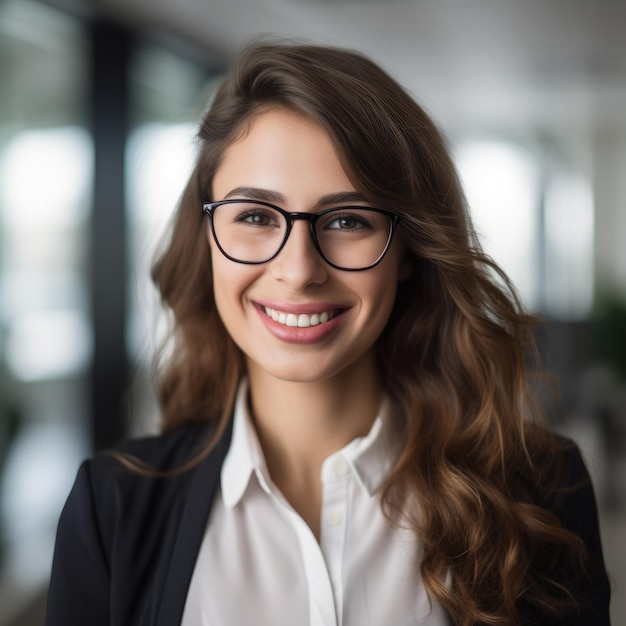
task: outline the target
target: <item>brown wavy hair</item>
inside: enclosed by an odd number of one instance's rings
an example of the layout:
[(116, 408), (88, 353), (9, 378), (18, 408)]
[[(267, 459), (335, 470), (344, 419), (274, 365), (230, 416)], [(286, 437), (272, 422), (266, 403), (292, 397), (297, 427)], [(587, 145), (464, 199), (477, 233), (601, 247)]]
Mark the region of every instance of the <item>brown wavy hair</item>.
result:
[(383, 490), (383, 511), (394, 524), (409, 524), (425, 547), (419, 570), (426, 589), (460, 625), (519, 623), (526, 607), (555, 615), (567, 609), (572, 594), (551, 576), (550, 567), (557, 555), (570, 555), (574, 565), (582, 562), (585, 547), (578, 536), (564, 529), (554, 515), (532, 503), (546, 483), (545, 468), (557, 462), (561, 449), (558, 439), (536, 422), (540, 412), (531, 390), (535, 361), (533, 318), (525, 314), (506, 275), (482, 252), (470, 222), (464, 196), (446, 144), (431, 119), (397, 82), (367, 58), (351, 51), (296, 43), (261, 40), (246, 46), (217, 90), (200, 127), (197, 163), (179, 204), (170, 242), (153, 268), (153, 278), (174, 318), (173, 342), (162, 365), (159, 392), (165, 431), (192, 421), (212, 420), (218, 425), (203, 454), (208, 453), (229, 420), (238, 383), (245, 370), (243, 358), (221, 322), (213, 298), (210, 255), (201, 204), (212, 199), (212, 179), (227, 146), (242, 133), (253, 116), (269, 108), (283, 107), (311, 118), (328, 132), (350, 181), (372, 204), (400, 214), (399, 232), (413, 264), (412, 277), (400, 284), (392, 315), (378, 343), (381, 373), (405, 444)]

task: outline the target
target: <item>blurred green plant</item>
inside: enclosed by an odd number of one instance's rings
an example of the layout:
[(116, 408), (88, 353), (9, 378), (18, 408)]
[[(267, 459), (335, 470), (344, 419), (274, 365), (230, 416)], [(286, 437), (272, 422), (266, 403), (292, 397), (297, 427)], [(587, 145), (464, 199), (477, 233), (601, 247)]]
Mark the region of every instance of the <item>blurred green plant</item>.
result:
[(605, 290), (598, 293), (591, 320), (592, 324), (592, 348), (594, 361), (607, 366), (623, 380), (626, 380), (626, 296), (615, 291)]

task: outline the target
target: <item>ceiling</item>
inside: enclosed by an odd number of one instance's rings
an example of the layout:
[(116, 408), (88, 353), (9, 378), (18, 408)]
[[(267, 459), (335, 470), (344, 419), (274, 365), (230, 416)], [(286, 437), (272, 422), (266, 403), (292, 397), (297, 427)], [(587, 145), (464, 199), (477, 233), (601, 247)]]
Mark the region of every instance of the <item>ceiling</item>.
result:
[(626, 134), (626, 0), (47, 0), (53, 4), (90, 17), (106, 15), (151, 32), (181, 41), (210, 58), (225, 64), (245, 40), (259, 33), (272, 33), (358, 49), (380, 63), (410, 91), (450, 135), (494, 132), (556, 145), (560, 153), (589, 153), (588, 144), (598, 132), (614, 133), (616, 128)]
[(624, 117), (626, 98), (626, 0), (131, 0), (83, 0), (85, 4), (113, 14), (148, 29), (170, 33), (224, 58), (231, 56), (245, 39), (257, 33), (276, 33), (359, 49), (381, 63), (447, 126), (533, 124), (541, 126), (543, 117), (552, 123), (585, 125)]

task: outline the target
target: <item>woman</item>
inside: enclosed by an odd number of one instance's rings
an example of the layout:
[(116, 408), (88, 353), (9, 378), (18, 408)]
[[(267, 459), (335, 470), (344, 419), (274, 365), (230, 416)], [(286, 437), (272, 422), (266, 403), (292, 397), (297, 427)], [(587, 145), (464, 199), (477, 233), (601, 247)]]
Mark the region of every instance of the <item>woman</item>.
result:
[(462, 191), (443, 140), (427, 115), (387, 74), (358, 54), (330, 48), (257, 42), (244, 50), (218, 91), (200, 129), (198, 160), (182, 198), (169, 245), (154, 267), (154, 280), (176, 323), (159, 384), (164, 435), (126, 444), (83, 465), (60, 521), (46, 623), (104, 625), (381, 624), (608, 624), (609, 589), (602, 556), (593, 491), (577, 448), (542, 428), (531, 391), (532, 319), (524, 314), (505, 275), (480, 250), (468, 218)]

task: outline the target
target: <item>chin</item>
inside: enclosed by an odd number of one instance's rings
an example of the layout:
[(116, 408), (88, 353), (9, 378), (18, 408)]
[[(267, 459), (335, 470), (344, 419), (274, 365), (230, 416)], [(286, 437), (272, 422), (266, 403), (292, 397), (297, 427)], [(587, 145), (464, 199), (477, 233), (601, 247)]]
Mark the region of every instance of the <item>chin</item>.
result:
[(333, 377), (333, 373), (314, 371), (309, 367), (308, 368), (298, 367), (286, 367), (282, 368), (269, 370), (265, 370), (266, 374), (275, 379), (286, 382), (297, 383), (309, 383), (307, 384), (322, 382)]
[(362, 372), (362, 368), (370, 365), (369, 359), (358, 358), (329, 359), (325, 361), (322, 355), (308, 355), (308, 358), (296, 359), (275, 360), (270, 363), (263, 364), (256, 360), (253, 366), (262, 372), (262, 376), (266, 376), (278, 380), (295, 383), (322, 383), (335, 378), (358, 375)]

